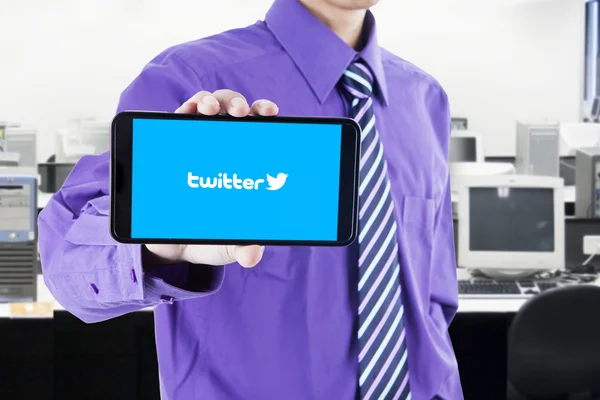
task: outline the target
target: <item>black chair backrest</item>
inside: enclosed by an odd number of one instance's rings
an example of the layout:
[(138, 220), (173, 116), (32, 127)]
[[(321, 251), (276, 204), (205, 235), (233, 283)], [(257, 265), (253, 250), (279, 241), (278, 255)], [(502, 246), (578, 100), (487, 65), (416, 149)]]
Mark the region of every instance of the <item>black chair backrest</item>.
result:
[(574, 285), (548, 291), (534, 297), (527, 302), (516, 315), (509, 330), (508, 341), (508, 380), (518, 392), (530, 399), (543, 399), (564, 398), (571, 395), (600, 392), (600, 287), (589, 285)]

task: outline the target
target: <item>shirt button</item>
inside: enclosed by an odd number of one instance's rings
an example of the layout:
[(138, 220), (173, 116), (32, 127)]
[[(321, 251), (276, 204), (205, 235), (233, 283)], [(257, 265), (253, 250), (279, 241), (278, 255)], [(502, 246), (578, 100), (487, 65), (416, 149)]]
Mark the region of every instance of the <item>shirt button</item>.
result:
[(163, 303), (169, 304), (173, 304), (174, 302), (174, 298), (170, 296), (162, 295), (160, 297), (160, 301)]
[(90, 286), (91, 287), (93, 291), (96, 295), (99, 294), (99, 290), (95, 284), (91, 283)]
[(136, 270), (132, 268), (130, 271), (130, 277), (133, 282), (133, 283), (137, 283), (137, 277), (135, 271)]

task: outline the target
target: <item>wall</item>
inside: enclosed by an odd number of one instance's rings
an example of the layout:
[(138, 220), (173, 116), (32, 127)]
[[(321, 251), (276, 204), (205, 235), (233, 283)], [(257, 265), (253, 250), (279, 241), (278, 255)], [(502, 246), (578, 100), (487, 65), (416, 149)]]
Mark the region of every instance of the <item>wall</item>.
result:
[[(517, 119), (538, 122), (545, 119), (571, 121), (579, 118), (583, 83), (584, 11), (583, 0), (550, 0), (514, 5), (509, 1), (457, 0), (416, 1), (383, 0), (374, 10), (379, 20), (381, 44), (435, 75), (447, 89), (451, 99), (454, 114), (468, 116), (472, 129), (484, 132), (486, 155), (514, 155), (514, 124)], [(180, 0), (176, 2), (163, 0), (0, 0), (0, 120), (16, 121), (37, 127), (40, 133), (39, 156), (42, 161), (54, 152), (54, 132), (71, 118), (90, 117), (109, 119), (114, 111), (119, 93), (154, 55), (169, 45), (216, 33), (223, 30), (252, 23), (263, 16), (271, 0)]]
[(583, 95), (585, 12), (584, 0), (506, 1), (462, 0), (458, 1), (429, 0), (419, 2), (417, 6), (408, 1), (397, 1), (395, 6), (383, 2), (379, 7), (382, 44), (436, 76), (449, 93), (454, 114), (469, 117), (470, 129), (484, 133), (484, 153), (488, 156), (515, 155), (515, 124), (517, 120), (532, 122), (579, 120)]

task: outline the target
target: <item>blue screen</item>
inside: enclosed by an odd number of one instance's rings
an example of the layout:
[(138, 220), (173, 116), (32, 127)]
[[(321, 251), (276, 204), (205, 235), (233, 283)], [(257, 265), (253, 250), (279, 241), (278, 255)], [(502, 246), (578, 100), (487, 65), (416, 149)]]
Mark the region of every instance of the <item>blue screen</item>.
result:
[(133, 130), (131, 238), (162, 239), (297, 240), (332, 241), (337, 239), (340, 166), (342, 129), (341, 125), (214, 121), (134, 119)]

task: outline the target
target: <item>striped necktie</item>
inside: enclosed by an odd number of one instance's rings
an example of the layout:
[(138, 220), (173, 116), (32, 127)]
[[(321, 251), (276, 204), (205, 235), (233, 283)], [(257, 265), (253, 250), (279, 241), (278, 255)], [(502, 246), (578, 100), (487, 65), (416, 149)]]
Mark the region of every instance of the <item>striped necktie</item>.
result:
[(346, 70), (341, 80), (342, 92), (348, 96), (350, 103), (350, 116), (356, 120), (362, 128), (359, 197), (359, 236), (358, 240), (359, 256), (358, 292), (359, 304), (358, 314), (359, 372), (359, 391), (361, 400), (406, 400), (411, 399), (404, 324), (399, 273), (400, 269), (397, 238), (397, 227), (394, 215), (394, 207), (382, 144), (376, 129), (372, 95), (374, 82), (372, 73), (366, 65), (360, 62), (354, 62)]

